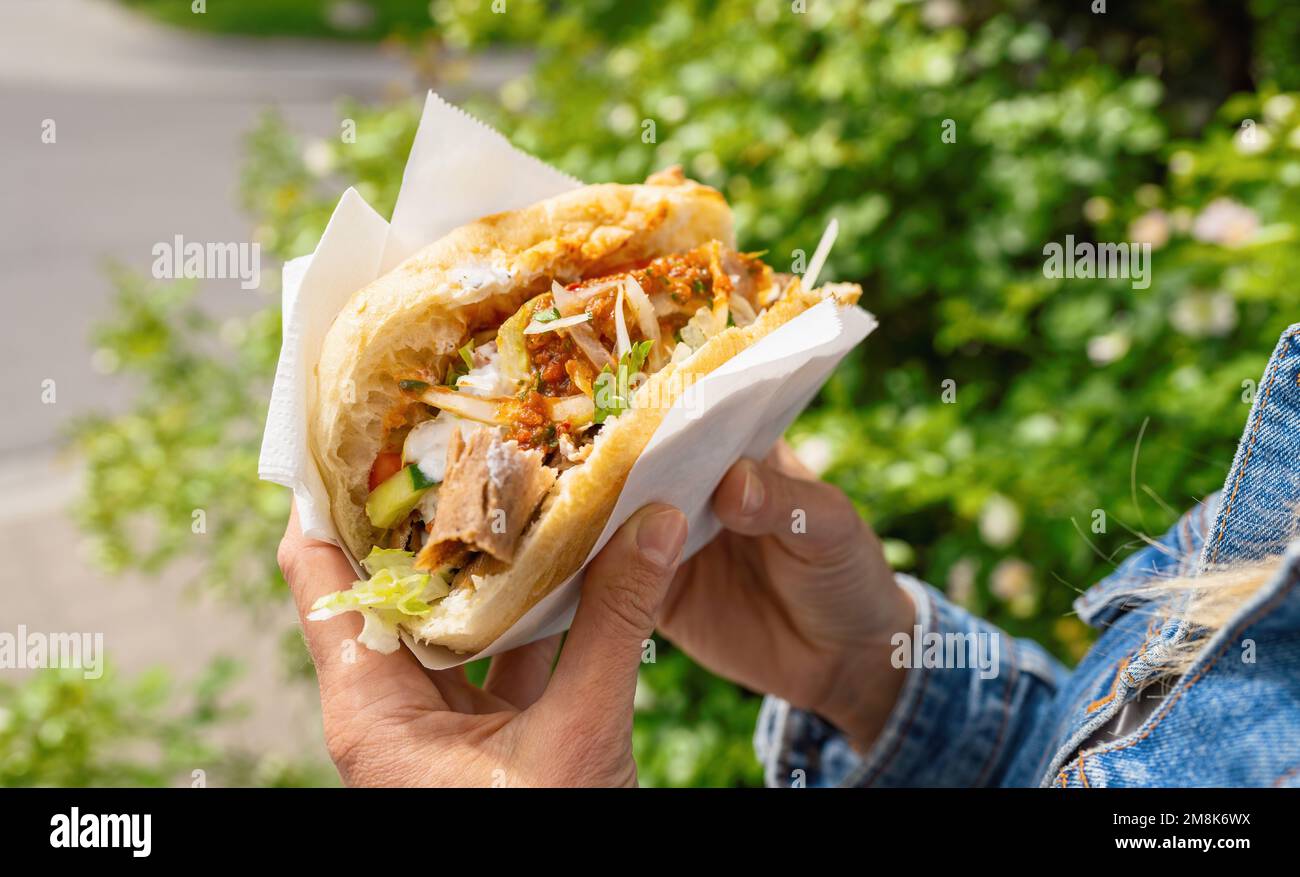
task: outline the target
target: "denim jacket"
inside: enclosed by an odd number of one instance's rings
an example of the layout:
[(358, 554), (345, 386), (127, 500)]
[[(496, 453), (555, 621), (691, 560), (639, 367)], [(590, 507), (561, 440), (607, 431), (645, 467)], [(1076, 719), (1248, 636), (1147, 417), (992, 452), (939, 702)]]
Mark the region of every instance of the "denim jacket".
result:
[[(765, 699), (754, 741), (769, 785), (846, 786), (1300, 786), (1300, 540), (1295, 539), (1295, 511), (1300, 499), (1300, 326), (1285, 331), (1266, 368), (1223, 490), (1190, 511), (1157, 543), (1136, 553), (1074, 603), (1079, 617), (1102, 633), (1075, 671), (1068, 671), (1033, 642), (1013, 638), (949, 602), (936, 590), (901, 574), (898, 580), (915, 600), (921, 633), (976, 634), (997, 638), (997, 673), (960, 661), (912, 662), (887, 725), (869, 751), (859, 754), (827, 721), (772, 697)], [(1154, 576), (1189, 572), (1186, 557), (1203, 567), (1261, 558), (1282, 551), (1286, 554), (1276, 573), (1206, 643), (1187, 672), (1162, 691), (1148, 684), (1161, 666), (1166, 647), (1188, 635), (1174, 598), (1145, 598), (1133, 588)], [(1112, 721), (1139, 697), (1160, 696), (1133, 728)]]

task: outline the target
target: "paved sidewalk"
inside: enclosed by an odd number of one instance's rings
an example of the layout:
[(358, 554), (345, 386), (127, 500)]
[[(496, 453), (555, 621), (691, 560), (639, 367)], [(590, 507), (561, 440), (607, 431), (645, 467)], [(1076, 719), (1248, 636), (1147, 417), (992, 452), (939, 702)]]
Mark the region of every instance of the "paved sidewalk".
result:
[[(221, 38), (167, 29), (105, 0), (4, 0), (0, 7), (0, 164), (0, 289), (6, 316), (0, 323), (0, 348), (7, 353), (0, 380), (0, 551), (10, 560), (0, 572), (0, 630), (102, 631), (112, 663), (128, 673), (163, 663), (180, 679), (191, 679), (218, 652), (240, 657), (250, 673), (239, 688), (256, 706), (236, 735), (258, 751), (321, 752), (314, 690), (283, 685), (277, 641), (284, 622), (255, 627), (242, 611), (190, 598), (173, 581), (107, 580), (87, 565), (78, 547), (81, 537), (66, 511), (80, 487), (75, 464), (57, 457), (65, 423), (83, 412), (119, 408), (130, 389), (93, 369), (88, 336), (91, 326), (106, 315), (112, 293), (103, 268), (109, 258), (147, 272), (154, 243), (180, 235), (196, 241), (248, 241), (250, 221), (237, 208), (237, 188), (243, 138), (267, 107), (276, 106), (305, 137), (336, 135), (336, 101), (345, 96), (371, 100), (412, 89), (411, 76), (401, 62), (373, 46), (300, 41)], [(241, 314), (270, 304), (266, 296), (231, 281), (204, 281), (204, 306), (216, 315)], [(491, 87), (522, 69), (515, 57), (473, 67), (463, 89)], [(43, 558), (39, 583), (13, 558)], [(42, 380), (57, 381), (57, 404), (41, 404)], [(41, 143), (43, 120), (56, 120), (57, 143)]]

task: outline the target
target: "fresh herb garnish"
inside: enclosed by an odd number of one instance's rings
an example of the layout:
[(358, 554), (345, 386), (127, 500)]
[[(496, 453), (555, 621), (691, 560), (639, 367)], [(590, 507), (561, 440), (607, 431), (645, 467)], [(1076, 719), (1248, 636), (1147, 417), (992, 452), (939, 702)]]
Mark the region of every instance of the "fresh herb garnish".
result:
[(594, 422), (601, 425), (608, 417), (618, 415), (630, 409), (631, 405), (631, 379), (633, 375), (639, 373), (653, 345), (653, 341), (648, 339), (635, 344), (620, 358), (616, 373), (607, 364), (593, 383), (595, 411)]
[(452, 361), (449, 365), (443, 382), (446, 386), (456, 389), (459, 378), (469, 373), (473, 368), (473, 361), (472, 357), (475, 345), (472, 338), (457, 351), (459, 355), (461, 362)]
[(560, 318), (560, 312), (556, 306), (546, 310), (539, 310), (533, 314), (533, 320), (540, 323), (547, 323), (552, 322)]
[(475, 346), (472, 337), (465, 345), (460, 348), (458, 352), (466, 367), (466, 370), (472, 370), (473, 366), (472, 356)]
[(399, 388), (405, 392), (416, 393), (422, 393), (430, 387), (429, 383), (423, 380), (409, 379), (404, 379), (399, 381)]

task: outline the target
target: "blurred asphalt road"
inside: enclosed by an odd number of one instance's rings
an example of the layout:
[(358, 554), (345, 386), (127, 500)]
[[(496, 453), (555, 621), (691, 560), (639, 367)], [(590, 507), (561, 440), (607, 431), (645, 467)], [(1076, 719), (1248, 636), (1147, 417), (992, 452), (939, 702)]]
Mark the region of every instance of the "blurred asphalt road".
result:
[[(74, 550), (80, 537), (65, 512), (79, 488), (75, 462), (57, 458), (65, 423), (81, 413), (123, 405), (129, 388), (93, 369), (89, 330), (106, 313), (112, 293), (103, 268), (109, 259), (146, 273), (152, 262), (151, 247), (178, 234), (197, 242), (248, 241), (251, 230), (236, 201), (243, 138), (267, 107), (276, 106), (295, 130), (309, 137), (337, 134), (336, 100), (346, 96), (369, 100), (410, 91), (415, 86), (401, 61), (373, 46), (296, 41), (220, 38), (175, 31), (129, 13), (108, 0), (4, 0), (0, 7), (0, 190), (3, 194), (0, 239), (1, 348), (6, 354), (0, 382), (0, 547), (9, 560), (0, 572), (0, 630), (103, 631), (107, 651), (118, 669), (133, 672), (161, 662), (182, 679), (192, 678), (213, 654), (222, 650), (241, 659), (251, 672), (240, 690), (257, 705), (243, 739), (250, 745), (291, 755), (303, 734), (319, 738), (312, 691), (300, 685), (286, 692), (281, 680), (274, 634), (259, 634), (242, 612), (185, 598), (173, 582), (103, 581)], [(269, 303), (265, 293), (240, 289), (239, 280), (203, 281), (204, 306), (219, 316), (245, 313)], [(519, 69), (519, 59), (501, 59), (471, 71), (459, 91), (492, 86)], [(42, 404), (42, 381), (56, 380), (57, 403)], [(34, 580), (21, 557), (41, 557), (42, 575)], [(46, 118), (57, 125), (56, 143), (41, 143)]]

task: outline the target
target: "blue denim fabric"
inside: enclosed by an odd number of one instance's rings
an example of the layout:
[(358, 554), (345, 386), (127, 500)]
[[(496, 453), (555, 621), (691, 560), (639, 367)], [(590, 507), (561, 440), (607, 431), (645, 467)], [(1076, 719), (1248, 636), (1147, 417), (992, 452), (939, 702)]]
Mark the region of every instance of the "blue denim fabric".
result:
[[(1300, 786), (1300, 540), (1296, 539), (1296, 510), (1300, 502), (1300, 323), (1284, 332), (1265, 371), (1223, 490), (1188, 512), (1162, 539), (1138, 552), (1074, 603), (1080, 618), (1103, 632), (1074, 672), (1067, 671), (1034, 643), (1013, 638), (947, 601), (938, 591), (903, 575), (898, 580), (918, 605), (918, 623), (925, 633), (983, 633), (998, 639), (1001, 660), (998, 675), (985, 679), (977, 669), (909, 668), (899, 699), (881, 735), (868, 752), (860, 754), (826, 721), (770, 696), (764, 702), (754, 742), (769, 786), (1216, 786), (1261, 785)], [(1204, 646), (1194, 664), (1130, 734), (1107, 733), (1110, 721), (1130, 701), (1154, 691), (1143, 687), (1161, 667), (1166, 647), (1188, 635), (1175, 599), (1133, 593), (1152, 578), (1258, 559), (1286, 551), (1279, 569)]]

